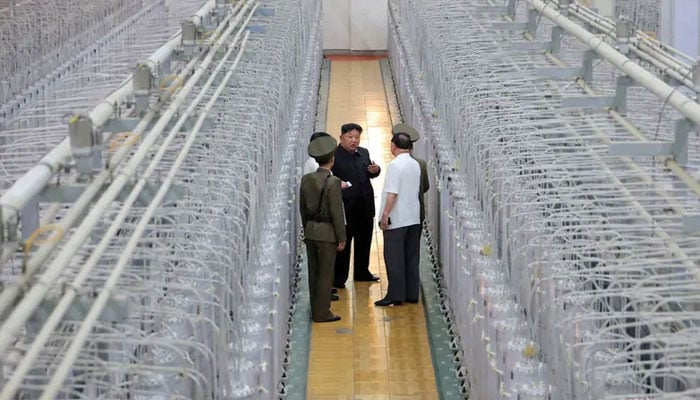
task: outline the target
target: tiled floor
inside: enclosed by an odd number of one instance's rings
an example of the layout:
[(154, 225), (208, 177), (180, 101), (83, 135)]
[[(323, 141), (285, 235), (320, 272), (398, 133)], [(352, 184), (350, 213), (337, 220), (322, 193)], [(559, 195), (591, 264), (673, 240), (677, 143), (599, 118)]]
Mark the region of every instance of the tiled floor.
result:
[[(384, 296), (388, 285), (382, 252), (383, 244), (380, 230), (375, 229), (370, 264), (371, 271), (381, 275), (380, 283), (353, 282), (351, 277), (346, 288), (338, 291), (342, 300), (332, 303), (332, 311), (343, 318), (337, 323), (313, 324), (307, 388), (307, 396), (309, 400), (346, 399), (384, 400), (389, 399), (438, 399), (422, 304), (406, 304), (399, 307), (383, 308), (375, 307), (373, 303)], [(376, 59), (345, 58), (332, 60), (327, 125), (327, 131), (337, 137), (342, 123), (355, 122), (364, 127), (361, 145), (368, 148), (371, 156), (384, 170), (392, 158), (389, 148), (391, 127), (379, 64)], [(372, 182), (378, 199), (383, 186), (383, 173)]]

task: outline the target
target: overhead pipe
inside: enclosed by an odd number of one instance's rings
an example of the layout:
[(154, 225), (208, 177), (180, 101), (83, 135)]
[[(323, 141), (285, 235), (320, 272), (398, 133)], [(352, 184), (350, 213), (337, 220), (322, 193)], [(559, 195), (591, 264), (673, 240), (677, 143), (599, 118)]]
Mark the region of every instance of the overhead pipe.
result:
[[(72, 152), (68, 136), (43, 157), (27, 172), (16, 181), (0, 198), (1, 217), (0, 226), (16, 222), (20, 210), (31, 200), (40, 193), (71, 156)], [(108, 96), (88, 114), (95, 128), (100, 128), (107, 122), (114, 112), (122, 106), (133, 93), (131, 76), (124, 84)], [(157, 67), (169, 58), (173, 51), (178, 47), (180, 42), (178, 34), (157, 50), (148, 60), (148, 66), (153, 74), (157, 74)]]
[[(96, 175), (74, 203), (68, 212), (56, 225), (64, 232), (67, 232), (80, 218), (92, 202), (94, 197), (108, 180), (112, 177), (114, 168), (120, 164), (130, 152), (134, 143), (128, 143), (121, 147), (111, 158), (108, 168)], [(25, 270), (23, 274), (16, 277), (15, 281), (6, 285), (0, 295), (0, 318), (4, 315), (5, 311), (31, 280), (41, 266), (60, 242), (56, 241), (43, 244), (39, 249), (29, 260), (25, 266)], [(160, 102), (154, 107), (152, 106), (133, 131), (135, 135), (141, 135), (160, 111), (160, 106), (170, 100), (175, 91), (167, 90), (162, 94)], [(198, 53), (177, 76), (173, 82), (177, 81), (182, 82), (190, 75), (203, 56), (203, 53)], [(165, 59), (170, 55), (165, 48), (169, 46), (162, 46), (149, 60)], [(7, 257), (11, 256), (13, 252), (9, 251), (0, 256), (0, 266), (4, 263)], [(227, 23), (240, 8), (243, 3), (238, 3), (226, 21)], [(217, 35), (227, 26), (223, 22), (217, 28), (213, 34)], [(179, 41), (179, 34), (174, 36), (172, 41)], [(157, 68), (158, 64), (154, 62), (152, 68)]]
[[(0, 318), (4, 315), (6, 309), (11, 306), (15, 299), (31, 280), (43, 263), (47, 260), (51, 253), (59, 243), (59, 240), (46, 243), (39, 248), (36, 253), (32, 254), (26, 263), (24, 273), (15, 277), (14, 281), (6, 285), (0, 293)], [(66, 214), (57, 224), (58, 228), (63, 232), (67, 232), (81, 217), (112, 174), (112, 170), (106, 169), (95, 176), (89, 185), (87, 185), (78, 198), (72, 205)], [(145, 130), (157, 114), (157, 109), (151, 109), (144, 117), (135, 128), (134, 131), (139, 133)], [(127, 155), (127, 151), (119, 151), (112, 159), (119, 163)], [(163, 100), (167, 101), (170, 93), (165, 93)], [(0, 266), (4, 261), (4, 256), (0, 260)], [(7, 252), (10, 257), (13, 252)], [(126, 149), (132, 147), (124, 145)]]
[[(671, 77), (692, 90), (695, 90), (693, 82), (690, 76), (692, 70), (691, 66), (678, 59), (674, 58), (673, 53), (676, 57), (685, 58), (689, 57), (669, 46), (664, 45), (649, 37), (641, 31), (636, 30), (636, 35), (630, 44), (630, 49), (640, 58), (658, 68)], [(580, 5), (577, 5), (569, 9), (569, 15), (590, 26), (614, 40), (617, 40), (614, 21), (596, 14), (589, 9)]]
[(205, 59), (197, 68), (185, 85), (180, 89), (172, 103), (151, 130), (149, 134), (128, 163), (117, 171), (112, 182), (92, 208), (75, 232), (36, 283), (27, 293), (0, 327), (0, 354), (5, 352), (13, 338), (45, 296), (52, 285), (59, 278), (74, 255), (90, 235), (95, 225), (136, 173), (139, 166), (148, 155), (163, 131), (175, 115), (194, 87), (208, 69), (213, 61), (216, 54), (245, 14), (251, 2), (247, 2), (235, 16), (235, 20), (219, 37), (210, 50)]
[[(210, 76), (186, 111), (182, 114), (165, 139), (159, 150), (150, 163), (146, 171), (134, 187), (122, 206), (120, 211), (74, 280), (55, 307), (19, 363), (15, 369), (11, 378), (0, 393), (0, 400), (10, 400), (19, 389), (26, 374), (32, 367), (33, 362), (51, 336), (54, 330), (62, 320), (63, 316), (73, 302), (78, 293), (77, 289), (83, 285), (98, 262), (113, 236), (117, 233), (128, 213), (155, 170), (170, 144), (186, 121), (194, 111), (225, 65), (236, 48), (244, 29), (243, 27), (229, 45), (229, 49)], [(235, 69), (239, 62), (248, 36), (243, 39), (239, 52), (228, 74), (217, 90), (217, 97)], [(204, 112), (199, 115), (199, 120), (203, 120), (208, 113)], [(253, 9), (246, 24), (252, 16), (255, 9)], [(197, 126), (202, 127), (200, 122)]]
[(123, 272), (130, 261), (133, 254), (157, 209), (176, 178), (176, 174), (185, 160), (204, 122), (205, 118), (223, 90), (228, 84), (243, 53), (244, 47), (250, 32), (246, 32), (241, 48), (234, 63), (234, 67), (229, 70), (199, 116), (188, 139), (171, 168), (154, 198), (140, 219), (128, 241), (116, 265), (112, 270), (103, 288), (95, 300), (87, 314), (66, 353), (62, 358), (61, 363), (56, 370), (39, 400), (53, 400), (61, 388), (65, 379), (70, 372), (74, 363), (99, 317), (102, 313), (114, 290)]
[(529, 5), (563, 29), (588, 46), (589, 48), (647, 89), (653, 93), (660, 99), (679, 112), (694, 123), (700, 125), (700, 105), (643, 68), (608, 44), (596, 35), (588, 31), (560, 13), (549, 5), (540, 0), (525, 0)]
[[(670, 54), (674, 54), (679, 57), (690, 61), (690, 57), (674, 48), (648, 36), (644, 32), (636, 31), (641, 39), (632, 44), (632, 49), (636, 54), (660, 68), (670, 68), (675, 71), (671, 76), (693, 89), (692, 81), (685, 79), (690, 72), (689, 67), (679, 60), (674, 59)], [(671, 170), (695, 193), (700, 196), (700, 184), (671, 157), (667, 156), (661, 158), (662, 162)], [(615, 109), (609, 109), (608, 114), (635, 136), (642, 140), (649, 139), (643, 134)], [(591, 18), (597, 16), (591, 10), (580, 5), (576, 5), (568, 11), (578, 17), (585, 23), (592, 24)], [(608, 23), (608, 29), (599, 25), (598, 30), (609, 32), (610, 37), (615, 38), (612, 20), (605, 18), (596, 18), (597, 21)], [(548, 55), (557, 65), (564, 66), (553, 54)], [(581, 84), (587, 92), (593, 90), (582, 80)]]
[[(634, 197), (618, 178), (606, 167), (605, 168), (618, 186), (623, 192), (632, 205), (646, 222), (654, 226), (653, 231), (666, 245), (672, 253), (681, 259), (683, 263), (691, 272), (696, 278), (700, 279), (700, 274), (695, 263), (663, 228), (659, 227), (654, 224), (654, 219)], [(586, 82), (579, 78), (577, 82), (584, 90), (587, 94), (592, 95), (596, 94), (590, 86)], [(625, 126), (632, 134), (640, 138), (645, 138), (645, 136), (630, 124), (628, 122)], [(558, 65), (563, 67), (565, 64), (553, 54), (547, 53), (548, 58)], [(607, 110), (611, 116), (619, 121), (620, 119), (626, 121), (615, 109)], [(642, 171), (637, 168), (632, 168), (638, 171), (641, 177), (647, 182), (649, 178), (642, 174)], [(575, 26), (580, 28), (578, 25), (568, 20)], [(658, 79), (655, 76), (650, 74), (653, 78)], [(608, 141), (604, 136), (603, 141)], [(535, 39), (530, 36), (530, 40)], [(540, 0), (531, 0), (535, 2)], [(695, 187), (698, 187), (696, 182)], [(647, 71), (642, 69), (645, 73)], [(599, 158), (597, 154), (594, 155)]]

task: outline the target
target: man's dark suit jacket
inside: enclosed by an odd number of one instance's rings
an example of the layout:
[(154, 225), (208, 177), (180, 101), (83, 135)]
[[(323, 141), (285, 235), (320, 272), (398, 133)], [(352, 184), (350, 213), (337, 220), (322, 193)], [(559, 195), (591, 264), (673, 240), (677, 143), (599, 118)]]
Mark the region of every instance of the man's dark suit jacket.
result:
[(367, 167), (373, 162), (370, 159), (368, 149), (359, 146), (353, 155), (339, 145), (335, 152), (335, 159), (332, 171), (334, 175), (344, 181), (350, 182), (352, 186), (341, 191), (347, 215), (349, 216), (355, 214), (355, 211), (368, 213), (373, 218), (375, 214), (374, 193), (370, 180), (379, 175), (381, 171), (379, 171), (375, 174), (371, 174), (367, 171)]

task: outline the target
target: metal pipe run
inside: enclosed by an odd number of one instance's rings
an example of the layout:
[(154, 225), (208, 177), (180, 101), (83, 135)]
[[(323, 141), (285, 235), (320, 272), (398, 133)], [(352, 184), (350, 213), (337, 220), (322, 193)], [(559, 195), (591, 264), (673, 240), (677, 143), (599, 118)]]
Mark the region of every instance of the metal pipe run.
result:
[[(136, 142), (127, 142), (113, 154), (106, 169), (102, 171), (92, 179), (64, 217), (56, 225), (64, 232), (68, 232), (84, 213), (107, 181), (112, 177), (114, 169), (122, 163), (129, 154)], [(5, 311), (19, 294), (27, 285), (60, 242), (60, 239), (42, 245), (30, 258), (26, 263), (24, 273), (16, 277), (15, 281), (6, 285), (0, 295), (0, 318), (4, 315)], [(175, 92), (174, 88), (186, 79), (204, 55), (204, 53), (198, 53), (187, 64), (161, 95), (160, 101), (151, 107), (132, 132), (140, 137)], [(174, 39), (170, 41), (150, 58), (153, 69), (159, 65), (153, 60), (165, 59), (166, 48), (174, 41), (180, 38), (177, 34)], [(0, 256), (0, 266), (4, 263), (6, 257), (12, 257), (12, 252), (8, 251)], [(96, 117), (102, 118), (105, 108), (101, 108), (101, 112), (95, 113)], [(221, 24), (216, 31), (217, 34), (226, 24)], [(63, 141), (70, 147), (68, 139)], [(99, 105), (93, 111), (100, 109)]]
[(122, 274), (132, 257), (150, 221), (175, 179), (177, 172), (187, 156), (200, 130), (209, 111), (218, 98), (222, 91), (228, 84), (242, 56), (249, 33), (247, 31), (241, 45), (240, 50), (233, 64), (200, 114), (185, 144), (168, 173), (157, 193), (138, 223), (118, 261), (85, 318), (63, 358), (60, 365), (56, 369), (50, 382), (39, 400), (52, 400), (61, 388), (63, 381), (71, 371), (71, 366), (78, 356), (97, 320), (102, 313), (114, 290)]
[[(210, 100), (207, 107), (199, 115), (197, 129), (192, 132), (188, 141), (189, 146), (196, 137), (202, 122), (208, 114), (208, 110), (218, 97), (222, 89), (226, 86), (242, 55), (248, 36), (248, 32), (239, 47), (238, 43), (245, 27), (255, 9), (256, 5), (244, 25), (229, 45), (229, 48), (194, 100), (181, 116), (164, 141), (158, 152), (150, 163), (144, 175), (140, 178), (123, 204), (119, 213), (72, 283), (67, 289), (38, 334), (20, 363), (15, 370), (11, 379), (0, 394), (0, 400), (10, 400), (20, 387), (27, 373), (31, 368), (34, 361), (48, 340), (79, 292), (80, 287), (86, 282), (110, 241), (120, 228), (129, 211), (155, 170), (165, 152), (181, 128), (190, 116), (229, 60), (234, 50), (239, 49), (239, 53), (229, 71), (219, 85), (216, 94)], [(172, 182), (171, 178), (168, 184), (163, 184), (158, 192), (161, 200)], [(151, 204), (160, 205), (155, 199)], [(181, 152), (188, 154), (184, 148)]]
[[(41, 159), (37, 164), (15, 182), (0, 198), (0, 216), (1, 214), (0, 226), (16, 222), (17, 217), (21, 209), (32, 199), (40, 193), (71, 157), (72, 153), (69, 137), (67, 137)], [(100, 128), (107, 122), (114, 112), (122, 106), (133, 95), (132, 78), (131, 78), (106, 98), (88, 114), (95, 128)], [(180, 38), (179, 33), (155, 52), (148, 60), (148, 67), (154, 75), (158, 72), (157, 67), (169, 58), (172, 53), (180, 44)]]
[(76, 252), (90, 235), (92, 230), (104, 213), (136, 173), (137, 169), (149, 153), (170, 121), (176, 114), (180, 107), (196, 84), (204, 75), (213, 61), (216, 54), (226, 41), (236, 26), (240, 22), (250, 6), (251, 2), (246, 2), (239, 12), (230, 16), (233, 20), (212, 46), (203, 61), (196, 69), (184, 86), (176, 92), (175, 98), (153, 127), (129, 162), (117, 171), (113, 180), (68, 241), (32, 288), (27, 293), (0, 328), (0, 353), (4, 352), (10, 344), (15, 335), (44, 297), (49, 289), (60, 276)]
[(555, 10), (552, 5), (539, 0), (526, 0), (527, 3), (560, 27), (578, 39), (592, 50), (644, 87), (653, 93), (660, 99), (679, 112), (696, 124), (700, 124), (700, 105), (643, 68), (608, 44), (599, 37), (583, 28)]

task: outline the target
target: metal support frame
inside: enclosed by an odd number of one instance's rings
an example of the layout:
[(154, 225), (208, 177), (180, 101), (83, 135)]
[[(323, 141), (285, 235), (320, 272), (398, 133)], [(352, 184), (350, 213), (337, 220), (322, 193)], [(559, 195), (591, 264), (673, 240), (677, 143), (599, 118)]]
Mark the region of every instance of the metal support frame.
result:
[(616, 91), (614, 101), (614, 108), (622, 114), (626, 113), (627, 109), (627, 89), (632, 86), (639, 86), (639, 84), (634, 80), (627, 76), (623, 75), (618, 77), (616, 83)]
[(683, 221), (682, 230), (688, 233), (700, 231), (700, 214), (687, 214), (683, 216)]
[[(106, 305), (104, 310), (100, 315), (99, 320), (105, 322), (120, 322), (126, 320), (129, 315), (130, 302), (128, 297), (124, 294), (112, 294)], [(83, 320), (90, 309), (95, 299), (95, 295), (84, 295), (75, 299), (66, 312), (63, 319), (78, 321)], [(35, 312), (28, 321), (29, 331), (38, 332), (41, 327), (51, 314), (52, 310), (57, 306), (55, 300), (46, 299), (37, 308)]]
[(601, 58), (595, 51), (591, 50), (586, 50), (583, 54), (583, 65), (581, 71), (581, 78), (586, 82), (591, 82), (593, 78), (593, 64), (595, 60)]
[(551, 47), (550, 52), (555, 55), (559, 54), (561, 47), (561, 42), (564, 32), (562, 28), (558, 26), (554, 26), (551, 30)]
[(583, 96), (571, 96), (562, 98), (561, 109), (570, 109), (574, 108), (581, 109), (599, 109), (601, 110), (613, 107), (615, 102), (615, 96), (593, 96), (585, 95)]
[(92, 174), (93, 170), (93, 153), (97, 144), (92, 120), (87, 116), (79, 115), (72, 118), (69, 124), (69, 130), (68, 135), (70, 140), (70, 144), (73, 156), (75, 160), (75, 165), (76, 169), (79, 173), (87, 175)]
[(569, 7), (571, 3), (571, 0), (559, 0), (559, 12), (564, 15), (567, 15), (569, 10)]
[[(126, 132), (133, 131), (141, 120), (137, 118), (112, 118), (105, 123), (101, 131), (104, 132), (111, 133)], [(207, 130), (213, 128), (217, 120), (213, 117), (205, 117), (201, 128)], [(183, 125), (179, 131), (189, 131), (194, 125), (196, 119), (190, 118)], [(169, 131), (175, 125), (175, 121), (170, 121), (166, 126), (164, 132)]]
[(528, 8), (527, 15), (527, 32), (534, 37), (536, 33), (537, 28), (537, 24), (540, 14), (537, 10), (532, 8)]
[(496, 22), (492, 23), (492, 28), (499, 30), (518, 31), (522, 31), (527, 29), (527, 23), (523, 22), (513, 22), (507, 21), (505, 22)]
[(612, 155), (629, 156), (661, 156), (672, 157), (677, 164), (682, 165), (687, 164), (688, 158), (688, 134), (698, 129), (692, 122), (687, 119), (681, 119), (676, 122), (674, 132), (674, 142), (655, 141), (637, 142), (618, 142), (610, 144), (608, 153)]
[(137, 115), (141, 115), (149, 106), (149, 100), (154, 78), (151, 71), (144, 62), (138, 63), (133, 74), (133, 78), (132, 82), (135, 100), (134, 105), (135, 109), (134, 111)]
[(632, 29), (631, 22), (626, 19), (626, 18), (622, 17), (616, 21), (615, 28), (618, 45), (618, 51), (623, 54), (628, 54), (630, 49), (630, 38), (632, 35)]
[(581, 69), (573, 67), (542, 67), (544, 68), (539, 68), (534, 72), (538, 78), (551, 80), (562, 81), (568, 81), (573, 80), (580, 76)]
[(541, 42), (523, 41), (520, 42), (512, 42), (510, 45), (510, 49), (516, 51), (548, 51), (551, 47), (551, 42)]
[(185, 47), (194, 45), (199, 38), (201, 32), (199, 30), (193, 19), (188, 19), (183, 21), (181, 27), (181, 46)]
[[(49, 184), (40, 194), (35, 204), (38, 208), (39, 202), (60, 203), (73, 203), (78, 199), (85, 189), (86, 185), (74, 184)], [(161, 181), (153, 181), (146, 184), (136, 199), (135, 204), (142, 207), (149, 205), (162, 185)], [(183, 198), (185, 190), (181, 185), (172, 184), (169, 189), (164, 198), (164, 202), (172, 202)], [(133, 184), (127, 184), (117, 196), (116, 199), (122, 202), (129, 194), (134, 186)], [(107, 187), (103, 187), (100, 192), (101, 192)], [(24, 209), (21, 216), (24, 217)]]
[(669, 142), (639, 141), (634, 142), (618, 142), (609, 144), (608, 154), (622, 156), (669, 156), (672, 154), (673, 144)]
[(475, 12), (480, 13), (496, 13), (501, 14), (506, 12), (506, 8), (502, 6), (492, 6), (486, 5), (484, 6), (478, 6), (475, 8)]
[(698, 127), (694, 123), (687, 119), (679, 119), (674, 126), (674, 135), (673, 156), (675, 161), (680, 165), (685, 165), (688, 161), (688, 136), (690, 132), (698, 132)]
[(516, 0), (508, 0), (507, 8), (506, 9), (506, 14), (511, 18), (509, 19), (514, 20), (516, 15), (516, 8), (517, 10), (516, 4)]
[(40, 224), (39, 205), (39, 201), (37, 197), (35, 197), (31, 200), (25, 204), (20, 213), (20, 219), (22, 235), (22, 239), (26, 240), (39, 228)]
[[(254, 13), (254, 16), (270, 17), (275, 15), (275, 9), (267, 7), (258, 7)], [(253, 33), (267, 33), (267, 26), (259, 24), (249, 24), (246, 29)]]

